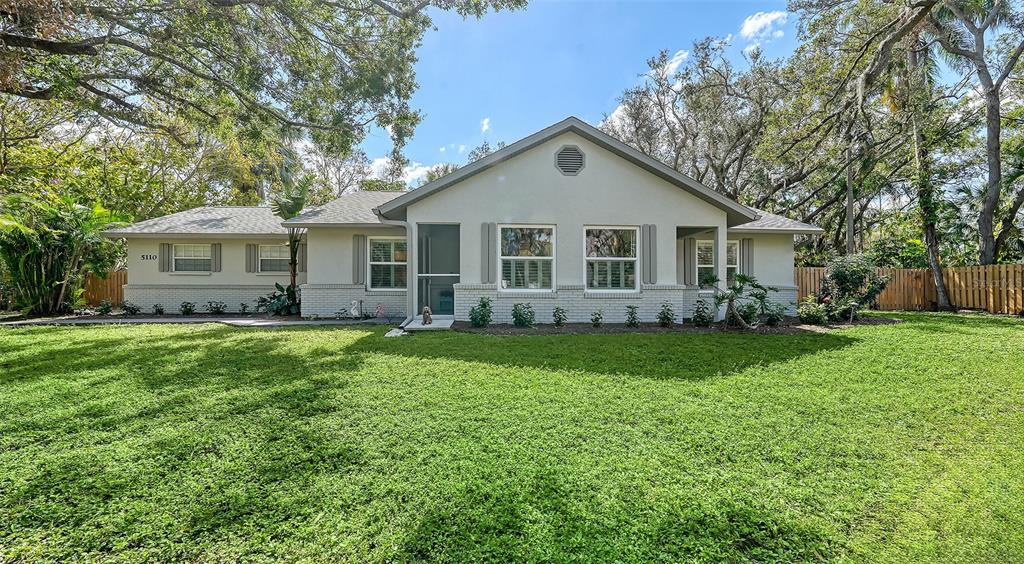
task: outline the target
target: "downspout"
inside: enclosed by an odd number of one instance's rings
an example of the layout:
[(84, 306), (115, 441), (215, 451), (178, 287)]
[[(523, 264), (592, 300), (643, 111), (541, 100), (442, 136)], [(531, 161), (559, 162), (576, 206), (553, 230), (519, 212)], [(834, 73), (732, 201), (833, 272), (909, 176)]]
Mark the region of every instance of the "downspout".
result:
[[(412, 263), (412, 253), (409, 251), (407, 271), (407, 317), (400, 323), (399, 328), (403, 328), (409, 324), (414, 318), (414, 314), (415, 308), (413, 303), (415, 288), (409, 283), (415, 280), (415, 275), (410, 276), (410, 270), (415, 267)], [(405, 220), (394, 220), (385, 218), (380, 212), (379, 207), (371, 209), (378, 218), (382, 224), (389, 225), (399, 226), (405, 229), (407, 240), (407, 249), (411, 250), (414, 249), (412, 238), (411, 225)]]

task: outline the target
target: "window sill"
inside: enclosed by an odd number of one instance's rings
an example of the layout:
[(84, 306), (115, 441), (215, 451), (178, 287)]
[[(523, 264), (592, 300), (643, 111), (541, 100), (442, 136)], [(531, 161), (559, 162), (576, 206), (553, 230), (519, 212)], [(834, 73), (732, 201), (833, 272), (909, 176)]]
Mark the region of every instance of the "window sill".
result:
[(210, 276), (213, 272), (169, 272), (170, 275), (175, 276)]
[(285, 271), (286, 272), (257, 272), (252, 274), (260, 276), (270, 276), (289, 277), (289, 272)]
[(371, 288), (367, 287), (366, 290), (368, 292), (404, 292), (408, 291), (406, 287), (384, 288)]
[(643, 295), (641, 291), (633, 289), (627, 289), (623, 290), (584, 290), (584, 298), (593, 299), (620, 299), (637, 298)]

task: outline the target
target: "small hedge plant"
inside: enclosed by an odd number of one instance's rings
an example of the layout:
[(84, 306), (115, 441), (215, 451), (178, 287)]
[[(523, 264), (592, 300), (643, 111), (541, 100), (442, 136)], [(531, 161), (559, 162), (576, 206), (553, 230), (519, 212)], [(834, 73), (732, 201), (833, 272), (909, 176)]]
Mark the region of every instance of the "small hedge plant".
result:
[(512, 312), (512, 316), (514, 325), (520, 327), (533, 327), (535, 320), (535, 314), (531, 305), (527, 303), (517, 303), (513, 305)]
[(126, 316), (135, 316), (141, 314), (141, 307), (134, 303), (129, 301), (127, 301), (122, 304), (122, 310)]
[(704, 300), (697, 300), (692, 319), (693, 325), (700, 327), (708, 327), (714, 322), (714, 314), (708, 302)]
[(770, 303), (767, 307), (764, 316), (764, 322), (769, 326), (774, 327), (782, 324), (785, 318), (786, 308), (782, 304), (776, 303)]
[(671, 303), (666, 301), (662, 303), (658, 316), (658, 321), (660, 327), (667, 328), (672, 327), (676, 321), (676, 315), (672, 306)]
[(625, 327), (636, 328), (640, 326), (640, 323), (638, 313), (638, 307), (635, 305), (626, 305), (626, 314)]
[(556, 327), (560, 327), (564, 326), (567, 322), (567, 312), (565, 308), (560, 307), (556, 306), (553, 310), (552, 315), (552, 319), (553, 323)]
[(477, 305), (470, 308), (469, 314), (470, 322), (473, 327), (487, 327), (492, 321), (493, 312), (491, 299), (486, 297), (481, 297)]
[(183, 315), (191, 315), (195, 313), (195, 308), (196, 304), (192, 302), (184, 301), (179, 306), (179, 312)]
[(757, 324), (759, 317), (759, 305), (753, 302), (745, 302), (736, 307), (737, 312), (747, 324), (752, 325)]
[(165, 309), (163, 305), (158, 303), (152, 306), (152, 311), (154, 315), (164, 315), (165, 311)]
[(602, 325), (603, 317), (603, 310), (600, 309), (592, 313), (591, 318), (591, 323), (594, 328), (598, 328)]
[(827, 323), (829, 319), (828, 310), (825, 304), (818, 303), (816, 296), (808, 296), (799, 306), (797, 310), (797, 316), (802, 323), (816, 325), (823, 325)]
[(206, 305), (206, 309), (208, 313), (215, 315), (221, 315), (225, 313), (227, 309), (226, 303), (221, 301), (208, 301)]
[(241, 302), (239, 305), (239, 312), (243, 314), (247, 314), (249, 311), (250, 305), (246, 302)]
[(110, 315), (113, 310), (113, 304), (107, 299), (102, 299), (97, 307), (97, 312), (101, 315)]

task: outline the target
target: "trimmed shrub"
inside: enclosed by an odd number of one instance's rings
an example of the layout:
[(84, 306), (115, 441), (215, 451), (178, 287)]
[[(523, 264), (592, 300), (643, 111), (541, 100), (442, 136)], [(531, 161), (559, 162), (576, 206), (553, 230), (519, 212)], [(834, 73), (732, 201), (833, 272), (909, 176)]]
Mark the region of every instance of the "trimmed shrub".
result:
[(765, 313), (765, 324), (774, 327), (779, 325), (784, 321), (786, 309), (782, 304), (772, 302), (768, 304)]
[(481, 297), (477, 305), (472, 307), (469, 312), (470, 324), (475, 327), (486, 327), (491, 323), (493, 314), (491, 299), (486, 297)]
[(245, 314), (249, 312), (249, 308), (250, 308), (249, 304), (246, 302), (241, 302), (239, 305), (239, 312), (243, 314)]
[(552, 317), (553, 323), (556, 327), (560, 327), (564, 326), (567, 322), (567, 312), (564, 308), (556, 306), (553, 310)]
[(512, 308), (512, 316), (514, 325), (521, 327), (530, 327), (534, 325), (535, 319), (535, 314), (531, 305), (527, 303), (515, 303)]
[(836, 257), (828, 261), (824, 278), (816, 302), (824, 305), (829, 319), (834, 321), (841, 320), (853, 321), (857, 316), (858, 311), (868, 307), (875, 302), (889, 282), (889, 277), (878, 275), (875, 271), (875, 264), (872, 258), (866, 255), (848, 255)]
[(695, 308), (692, 319), (693, 324), (700, 327), (708, 327), (714, 322), (714, 314), (708, 302), (704, 300), (697, 300), (695, 304)]
[(598, 328), (602, 325), (603, 317), (603, 310), (600, 309), (592, 313), (591, 318), (591, 323), (594, 328)]
[(122, 304), (122, 310), (125, 315), (130, 316), (135, 316), (141, 314), (141, 307), (134, 303), (129, 301), (127, 301)]
[(206, 309), (208, 313), (215, 315), (221, 315), (225, 313), (227, 309), (226, 303), (219, 301), (208, 301), (206, 305)]
[(818, 302), (814, 296), (808, 296), (799, 306), (797, 312), (797, 316), (802, 323), (817, 325), (823, 325), (827, 323), (829, 318), (827, 309), (825, 305)]
[(113, 310), (113, 306), (111, 302), (107, 299), (102, 299), (97, 308), (97, 312), (101, 315), (110, 315)]
[(625, 326), (628, 327), (635, 328), (640, 326), (640, 322), (638, 314), (638, 307), (635, 305), (626, 305), (626, 315)]
[(196, 304), (192, 302), (184, 301), (179, 306), (179, 312), (183, 315), (191, 315), (195, 313), (195, 308)]
[(739, 305), (736, 310), (742, 319), (749, 325), (753, 325), (757, 323), (759, 319), (759, 304), (752, 302), (746, 302)]
[(661, 308), (658, 314), (658, 320), (659, 326), (666, 328), (672, 327), (676, 321), (676, 315), (672, 306), (671, 303), (666, 301), (662, 303)]
[(164, 306), (161, 304), (157, 303), (152, 306), (152, 311), (154, 315), (164, 315), (165, 311)]
[(300, 313), (301, 307), (298, 295), (294, 287), (290, 285), (286, 287), (279, 283), (275, 283), (275, 292), (268, 295), (258, 297), (256, 301), (256, 312), (264, 312), (271, 316), (276, 315), (296, 315)]

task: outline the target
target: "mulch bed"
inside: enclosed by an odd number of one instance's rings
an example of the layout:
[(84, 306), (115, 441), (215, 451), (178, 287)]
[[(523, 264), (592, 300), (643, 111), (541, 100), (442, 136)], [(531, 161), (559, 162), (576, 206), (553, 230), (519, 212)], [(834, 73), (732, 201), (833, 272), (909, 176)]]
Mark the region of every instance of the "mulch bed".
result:
[(709, 327), (699, 327), (685, 322), (669, 328), (662, 327), (655, 323), (643, 323), (638, 327), (627, 327), (622, 324), (603, 324), (599, 327), (594, 327), (589, 323), (568, 323), (561, 327), (557, 327), (552, 324), (537, 324), (532, 327), (520, 327), (509, 324), (493, 324), (487, 327), (474, 327), (466, 322), (454, 322), (452, 330), (478, 334), (504, 336), (533, 335), (613, 334), (634, 333), (712, 333), (725, 332), (771, 334), (798, 334), (812, 332), (824, 332), (864, 325), (881, 325), (898, 323), (902, 320), (873, 316), (860, 318), (852, 324), (842, 324), (819, 326), (802, 324), (797, 318), (787, 318), (781, 325), (773, 327), (762, 325), (752, 330), (745, 330), (727, 327), (721, 321)]

